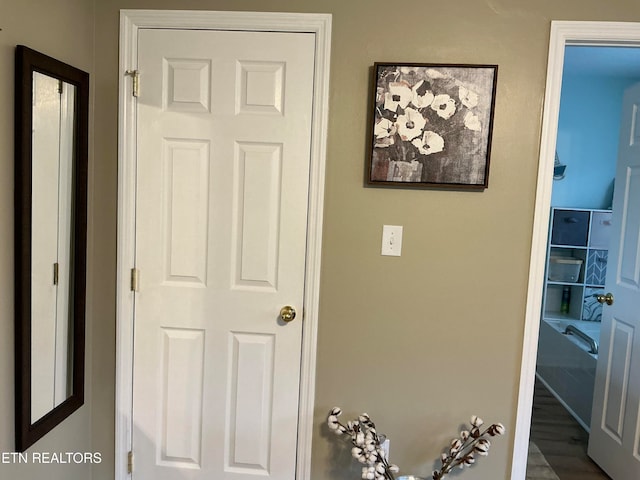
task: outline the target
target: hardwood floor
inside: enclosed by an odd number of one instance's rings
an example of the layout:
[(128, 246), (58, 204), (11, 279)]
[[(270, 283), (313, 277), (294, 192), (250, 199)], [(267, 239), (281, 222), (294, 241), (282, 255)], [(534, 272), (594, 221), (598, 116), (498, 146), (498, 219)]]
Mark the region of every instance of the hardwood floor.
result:
[(539, 448), (550, 465), (561, 480), (611, 480), (587, 455), (588, 434), (542, 384), (536, 380), (533, 408), (531, 432), (531, 438)]

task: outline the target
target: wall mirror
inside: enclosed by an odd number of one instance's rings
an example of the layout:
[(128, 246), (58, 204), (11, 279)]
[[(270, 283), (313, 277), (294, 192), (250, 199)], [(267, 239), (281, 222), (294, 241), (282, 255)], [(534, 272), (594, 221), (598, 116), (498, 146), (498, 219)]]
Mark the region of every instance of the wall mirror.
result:
[(16, 50), (15, 111), (15, 310), (16, 451), (24, 451), (81, 406), (84, 401), (86, 238), (89, 74), (24, 46), (18, 46)]

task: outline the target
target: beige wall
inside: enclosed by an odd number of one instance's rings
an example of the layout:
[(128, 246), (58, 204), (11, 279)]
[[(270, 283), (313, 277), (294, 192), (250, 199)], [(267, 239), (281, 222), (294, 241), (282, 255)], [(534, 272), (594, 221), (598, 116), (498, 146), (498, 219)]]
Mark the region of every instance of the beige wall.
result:
[[(239, 0), (231, 3), (220, 0), (117, 0), (97, 2), (96, 54), (101, 60), (96, 66), (96, 171), (103, 180), (94, 194), (104, 199), (105, 239), (99, 245), (108, 274), (113, 275), (116, 176), (117, 54), (118, 8), (228, 9), (320, 12), (333, 14), (330, 114), (317, 374), (316, 415), (312, 467), (312, 479), (359, 478), (359, 466), (335, 451), (335, 441), (323, 426), (325, 412), (338, 404), (351, 416), (366, 410), (391, 439), (391, 456), (407, 472), (427, 475), (444, 445), (471, 414), (477, 413), (489, 421), (502, 421), (509, 430), (509, 437), (496, 441), (491, 455), (474, 468), (473, 479), (509, 478), (520, 362), (545, 72), (550, 20), (640, 20), (640, 5), (634, 0), (602, 2), (595, 0), (567, 0), (562, 2), (519, 0), (433, 2), (421, 0), (383, 1), (306, 0)], [(499, 63), (498, 85), (489, 188), (483, 193), (363, 188), (370, 67), (376, 61)], [(403, 257), (395, 258), (379, 256), (382, 224), (404, 224)], [(105, 400), (104, 405), (94, 404), (94, 438), (106, 449), (112, 441), (109, 416), (98, 429), (97, 417), (114, 406)], [(109, 337), (113, 334), (113, 288), (105, 281), (107, 294), (98, 322)], [(105, 366), (113, 362), (113, 345), (103, 345)], [(101, 468), (94, 478), (106, 480), (111, 473)]]
[[(92, 1), (78, 0), (3, 0), (0, 4), (0, 89), (0, 243), (0, 271), (4, 272), (0, 278), (0, 453), (14, 451), (14, 351), (13, 346), (14, 330), (13, 326), (14, 264), (13, 260), (14, 184), (14, 65), (15, 45), (22, 44), (89, 72), (93, 70), (93, 33), (94, 10)], [(91, 409), (91, 386), (86, 391), (86, 405), (27, 451), (62, 452), (79, 452), (90, 451), (91, 439), (90, 419)], [(31, 479), (66, 480), (85, 480), (91, 476), (90, 466), (46, 465), (20, 465), (0, 463), (0, 478), (27, 480)], [(91, 333), (91, 317), (88, 317), (88, 329)]]
[[(92, 86), (95, 97), (94, 159), (92, 166), (89, 317), (92, 331), (89, 339), (92, 449), (103, 453), (106, 461), (93, 469), (93, 480), (113, 479), (115, 327), (115, 288), (117, 160), (118, 12), (120, 8), (273, 10), (333, 13), (330, 114), (317, 374), (316, 413), (312, 467), (312, 479), (359, 478), (359, 467), (337, 450), (335, 438), (328, 436), (323, 424), (327, 409), (339, 404), (349, 417), (366, 410), (391, 439), (391, 457), (406, 472), (428, 475), (442, 447), (472, 413), (480, 414), (488, 421), (502, 421), (509, 430), (508, 436), (495, 442), (491, 455), (473, 468), (475, 480), (509, 479), (522, 340), (530, 242), (550, 20), (597, 20), (640, 21), (640, 5), (634, 0), (566, 0), (562, 2), (519, 0), (398, 1), (292, 0), (142, 0), (95, 0), (95, 65)], [(477, 63), (499, 64), (499, 73), (489, 187), (485, 192), (422, 191), (364, 188), (363, 183), (371, 66), (375, 61)], [(76, 35), (91, 37), (91, 1), (67, 0), (65, 6), (79, 5), (74, 15), (64, 15), (64, 21), (75, 20), (80, 31), (60, 27), (61, 35), (25, 14), (51, 18), (34, 1), (16, 0), (6, 14), (0, 10), (1, 71), (0, 158), (4, 173), (0, 179), (0, 241), (7, 246), (0, 254), (1, 271), (12, 272), (12, 115), (11, 46), (22, 41), (91, 71), (90, 40), (78, 43)], [(0, 451), (9, 448), (12, 434), (12, 279), (6, 274), (0, 285), (0, 408)], [(382, 224), (404, 224), (403, 257), (397, 258), (379, 256)], [(52, 434), (86, 436), (87, 408)], [(69, 50), (66, 41), (78, 44), (78, 50)]]

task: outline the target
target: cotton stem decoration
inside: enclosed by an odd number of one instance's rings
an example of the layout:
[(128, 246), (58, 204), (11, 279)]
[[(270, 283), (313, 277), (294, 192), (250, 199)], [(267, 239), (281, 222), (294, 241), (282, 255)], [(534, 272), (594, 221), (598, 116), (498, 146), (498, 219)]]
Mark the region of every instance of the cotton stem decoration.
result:
[(399, 471), (397, 466), (389, 463), (382, 448), (385, 439), (384, 435), (378, 434), (374, 423), (366, 413), (361, 414), (357, 419), (343, 424), (338, 421), (338, 417), (342, 412), (339, 407), (335, 407), (329, 412), (328, 419), (328, 424), (329, 428), (339, 435), (345, 434), (349, 436), (353, 447), (351, 451), (354, 458), (364, 465), (362, 469), (362, 478), (365, 480), (395, 480), (394, 474)]
[(461, 431), (459, 437), (452, 440), (448, 452), (441, 455), (442, 465), (440, 469), (433, 472), (432, 476), (433, 480), (439, 480), (443, 478), (456, 467), (462, 468), (472, 466), (476, 460), (476, 456), (487, 456), (491, 445), (490, 440), (486, 437), (492, 437), (504, 434), (505, 430), (504, 426), (500, 423), (491, 425), (482, 432), (481, 428), (484, 423), (482, 419), (475, 415), (471, 417), (470, 423), (471, 429)]
[[(338, 419), (342, 412), (339, 407), (334, 407), (328, 414), (327, 421), (329, 428), (337, 434), (349, 436), (352, 446), (352, 456), (364, 465), (362, 469), (362, 480), (395, 480), (395, 475), (399, 470), (397, 465), (389, 463), (382, 448), (385, 436), (377, 432), (375, 425), (367, 413), (363, 413), (355, 420), (343, 424)], [(441, 480), (456, 467), (463, 469), (474, 464), (477, 456), (487, 456), (491, 445), (489, 438), (504, 434), (505, 430), (504, 426), (499, 423), (491, 425), (485, 429), (480, 430), (484, 423), (482, 419), (474, 415), (470, 421), (470, 429), (461, 431), (460, 436), (452, 440), (446, 452), (441, 455), (441, 468), (432, 472), (432, 480)]]

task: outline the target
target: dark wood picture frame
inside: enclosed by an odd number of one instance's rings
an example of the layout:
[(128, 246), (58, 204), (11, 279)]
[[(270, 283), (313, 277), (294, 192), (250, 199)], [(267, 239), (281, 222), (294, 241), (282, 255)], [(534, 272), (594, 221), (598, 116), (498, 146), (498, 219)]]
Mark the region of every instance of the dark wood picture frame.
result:
[[(15, 331), (15, 427), (16, 451), (24, 451), (84, 404), (85, 344), (86, 252), (88, 136), (89, 108), (89, 74), (76, 68), (24, 46), (17, 45), (15, 60)], [(70, 342), (72, 346), (70, 371), (72, 385), (70, 396), (35, 422), (31, 418), (32, 388), (32, 308), (31, 304), (32, 246), (32, 182), (33, 160), (32, 136), (33, 114), (33, 72), (38, 72), (76, 86), (73, 144), (73, 186), (72, 231), (71, 235), (73, 258), (70, 286)]]
[(373, 68), (372, 102), (370, 130), (370, 147), (367, 161), (366, 184), (373, 186), (422, 187), (482, 190), (488, 187), (489, 166), (497, 83), (498, 65), (433, 64), (425, 63), (376, 63)]

